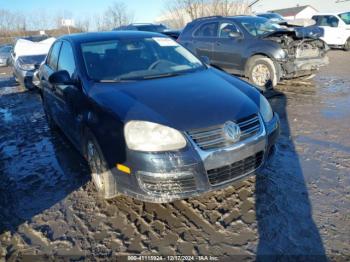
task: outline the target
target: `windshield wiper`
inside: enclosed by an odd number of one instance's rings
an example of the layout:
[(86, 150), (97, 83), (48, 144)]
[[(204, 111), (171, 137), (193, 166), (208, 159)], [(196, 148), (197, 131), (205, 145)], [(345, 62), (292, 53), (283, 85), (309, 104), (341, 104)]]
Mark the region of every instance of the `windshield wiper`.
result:
[(177, 76), (182, 74), (184, 73), (165, 73), (167, 74), (152, 75), (148, 76), (144, 76), (143, 79), (152, 79), (163, 78)]
[(134, 79), (108, 79), (104, 80), (104, 79), (102, 80), (97, 80), (97, 82), (102, 83), (118, 83), (131, 82), (138, 81)]

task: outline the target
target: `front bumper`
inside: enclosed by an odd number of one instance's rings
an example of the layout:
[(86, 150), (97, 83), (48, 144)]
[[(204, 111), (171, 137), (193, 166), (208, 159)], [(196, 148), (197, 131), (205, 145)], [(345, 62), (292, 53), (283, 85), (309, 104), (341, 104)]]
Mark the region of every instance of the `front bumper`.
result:
[(299, 58), (292, 60), (288, 60), (280, 63), (283, 70), (282, 77), (282, 78), (287, 79), (299, 77), (311, 74), (316, 71), (321, 67), (329, 64), (329, 60), (328, 56), (323, 56), (325, 57), (313, 58)]
[[(224, 188), (231, 184), (254, 174), (254, 172), (263, 166), (278, 136), (280, 127), (278, 114), (275, 114), (274, 118), (268, 124), (264, 125), (259, 134), (251, 138), (238, 143), (233, 146), (212, 151), (203, 151), (196, 147), (196, 145), (189, 141), (191, 145), (180, 151), (175, 152), (153, 153), (147, 153), (131, 151), (127, 152), (127, 157), (128, 161), (124, 164), (131, 167), (132, 174), (128, 175), (113, 168), (119, 192), (144, 201), (158, 203), (171, 202), (175, 200), (198, 196), (204, 193)], [(232, 170), (241, 170), (238, 175), (224, 179), (227, 173), (231, 173)]]
[(15, 66), (13, 73), (17, 80), (20, 84), (24, 85), (24, 87), (30, 90), (35, 88), (34, 84), (33, 83), (33, 78), (34, 70), (32, 71), (28, 71), (22, 70), (16, 67)]

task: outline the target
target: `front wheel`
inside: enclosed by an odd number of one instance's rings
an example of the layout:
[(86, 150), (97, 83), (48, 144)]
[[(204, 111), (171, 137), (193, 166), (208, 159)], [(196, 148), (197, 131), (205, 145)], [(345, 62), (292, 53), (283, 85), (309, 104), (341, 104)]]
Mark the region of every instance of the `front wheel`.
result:
[(248, 65), (247, 76), (250, 82), (257, 86), (260, 90), (265, 91), (272, 88), (276, 86), (278, 82), (277, 71), (274, 63), (270, 58), (262, 56), (254, 56), (249, 60)]
[(350, 51), (350, 38), (348, 38), (344, 46), (344, 50), (346, 51)]
[(93, 136), (89, 135), (87, 139), (85, 152), (86, 156), (91, 172), (92, 180), (98, 192), (103, 198), (107, 199), (111, 199), (117, 196), (117, 188), (115, 179), (112, 173), (109, 169), (107, 164), (103, 156), (100, 148), (96, 141), (96, 140)]

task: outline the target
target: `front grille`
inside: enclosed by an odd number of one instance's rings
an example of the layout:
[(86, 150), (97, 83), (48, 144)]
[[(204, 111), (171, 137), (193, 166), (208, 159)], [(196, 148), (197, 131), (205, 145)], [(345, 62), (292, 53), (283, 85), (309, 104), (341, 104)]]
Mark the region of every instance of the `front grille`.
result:
[(260, 152), (255, 155), (251, 156), (239, 161), (229, 165), (214, 169), (208, 170), (207, 172), (210, 184), (212, 185), (216, 185), (227, 182), (234, 179), (246, 174), (248, 174), (254, 171), (262, 164), (264, 152)]
[(169, 176), (168, 178), (156, 177), (145, 175), (140, 176), (141, 183), (143, 188), (147, 191), (157, 194), (177, 194), (195, 191), (196, 189), (196, 184), (193, 176), (175, 177), (171, 177), (172, 174), (164, 174), (164, 176)]
[[(192, 130), (187, 132), (190, 138), (203, 150), (209, 150), (221, 148), (230, 146), (236, 143), (228, 139), (227, 139), (224, 133), (224, 125), (219, 126), (215, 126), (207, 128), (199, 129)], [(261, 128), (261, 124), (258, 115), (255, 114), (248, 117), (239, 120), (237, 123), (240, 127), (241, 131), (241, 136), (240, 141), (244, 140), (251, 137), (255, 135), (259, 132)]]

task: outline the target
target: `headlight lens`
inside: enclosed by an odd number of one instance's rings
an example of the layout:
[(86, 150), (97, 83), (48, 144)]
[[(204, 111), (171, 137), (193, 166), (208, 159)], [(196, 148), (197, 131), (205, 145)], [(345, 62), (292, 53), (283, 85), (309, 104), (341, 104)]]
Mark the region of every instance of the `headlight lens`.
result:
[(35, 66), (31, 64), (23, 64), (19, 63), (19, 67), (23, 70), (26, 71), (30, 71), (35, 69)]
[(170, 151), (182, 149), (186, 146), (186, 141), (182, 134), (178, 131), (172, 128), (158, 124), (150, 122), (144, 121), (130, 121), (125, 125), (124, 129), (124, 133), (127, 145), (130, 149), (140, 151), (151, 152)]
[(263, 95), (260, 95), (260, 113), (262, 116), (264, 121), (266, 122), (270, 122), (272, 120), (273, 116), (273, 112), (269, 102), (268, 101)]

